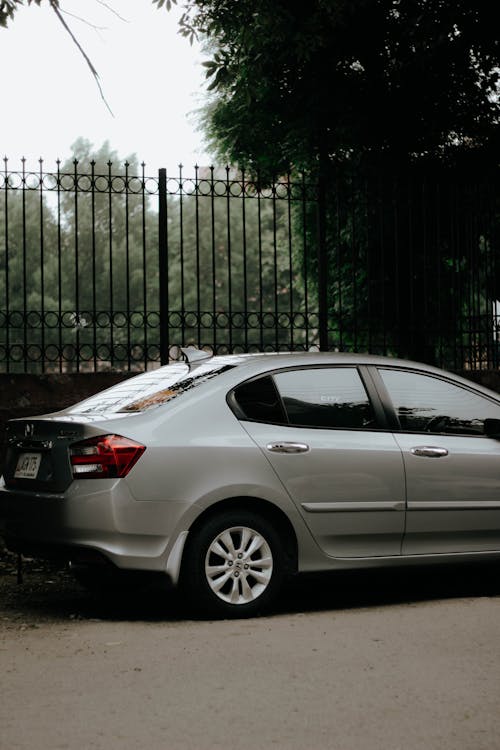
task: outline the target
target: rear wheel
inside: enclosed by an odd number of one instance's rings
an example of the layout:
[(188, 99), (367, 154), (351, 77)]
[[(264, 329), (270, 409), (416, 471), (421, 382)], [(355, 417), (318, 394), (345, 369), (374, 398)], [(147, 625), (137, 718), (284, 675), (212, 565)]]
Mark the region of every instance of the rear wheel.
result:
[(267, 520), (247, 511), (227, 511), (211, 519), (202, 527), (193, 533), (187, 546), (182, 578), (184, 593), (197, 611), (217, 616), (232, 617), (247, 617), (260, 613), (274, 600), (283, 582), (285, 571), (285, 557), (282, 541), (274, 528)]

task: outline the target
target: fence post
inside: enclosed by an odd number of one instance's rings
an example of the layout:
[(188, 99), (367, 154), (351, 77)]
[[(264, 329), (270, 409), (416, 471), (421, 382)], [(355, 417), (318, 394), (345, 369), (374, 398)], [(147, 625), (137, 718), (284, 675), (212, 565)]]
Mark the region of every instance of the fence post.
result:
[(159, 307), (160, 329), (160, 361), (161, 365), (165, 365), (169, 363), (169, 339), (168, 316), (168, 236), (167, 213), (167, 177), (165, 168), (159, 168), (159, 191), (158, 195), (159, 205), (158, 218), (159, 216), (159, 233), (158, 237), (159, 241)]

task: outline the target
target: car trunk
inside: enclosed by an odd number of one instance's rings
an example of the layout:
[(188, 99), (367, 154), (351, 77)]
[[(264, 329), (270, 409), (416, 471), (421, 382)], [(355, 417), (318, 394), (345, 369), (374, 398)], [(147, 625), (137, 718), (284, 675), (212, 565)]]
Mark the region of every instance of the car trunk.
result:
[(60, 493), (65, 491), (74, 479), (69, 457), (69, 445), (91, 435), (102, 434), (102, 430), (85, 422), (66, 421), (50, 418), (30, 418), (9, 421), (7, 428), (7, 450), (4, 473), (4, 480), (7, 488), (32, 491)]

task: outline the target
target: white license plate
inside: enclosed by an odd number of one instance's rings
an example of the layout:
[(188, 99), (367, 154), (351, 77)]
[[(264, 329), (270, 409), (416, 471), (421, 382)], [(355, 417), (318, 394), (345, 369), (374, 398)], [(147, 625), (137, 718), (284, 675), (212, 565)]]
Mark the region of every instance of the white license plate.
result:
[(19, 457), (13, 478), (22, 479), (36, 479), (41, 462), (41, 453), (22, 453)]

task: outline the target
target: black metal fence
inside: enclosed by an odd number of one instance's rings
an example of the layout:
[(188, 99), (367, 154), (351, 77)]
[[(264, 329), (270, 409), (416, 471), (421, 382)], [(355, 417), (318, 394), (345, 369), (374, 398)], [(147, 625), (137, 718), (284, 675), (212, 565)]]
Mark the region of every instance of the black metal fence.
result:
[(37, 170), (11, 170), (6, 158), (0, 180), (0, 372), (55, 372), (148, 369), (177, 358), (180, 346), (195, 344), (217, 352), (293, 350), (315, 347), (413, 356), (454, 369), (481, 369), (498, 365), (500, 289), (497, 174), (474, 176), (447, 172), (364, 177), (336, 173), (325, 185), (300, 176), (283, 176), (267, 188), (233, 169), (196, 168), (190, 173), (146, 175), (145, 166), (75, 161), (47, 172), (41, 160)]

